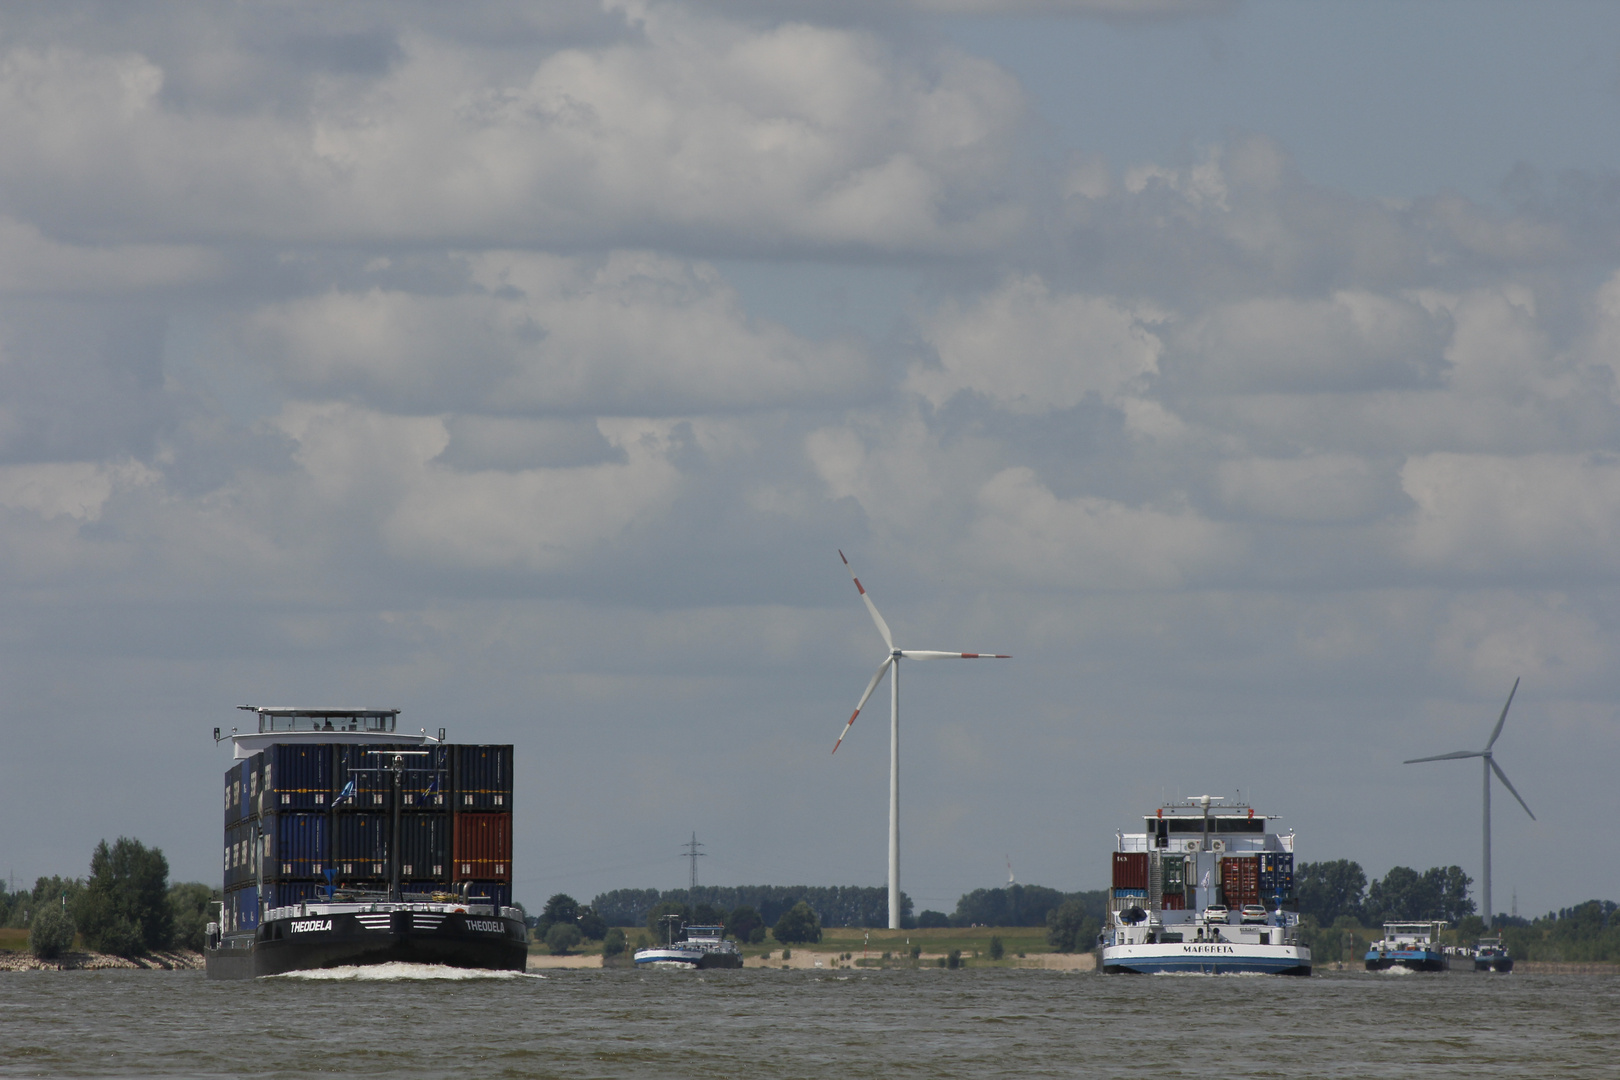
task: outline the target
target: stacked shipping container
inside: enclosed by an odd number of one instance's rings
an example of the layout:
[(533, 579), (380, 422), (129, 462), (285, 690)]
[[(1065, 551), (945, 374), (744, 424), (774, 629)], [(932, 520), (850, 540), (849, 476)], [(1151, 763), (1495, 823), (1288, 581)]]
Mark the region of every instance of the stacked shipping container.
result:
[[(385, 886), (391, 873), (393, 822), (393, 779), (377, 769), (388, 760), (380, 754), (416, 747), (295, 742), (275, 745), (247, 760), (233, 763), (225, 775), (224, 875), (226, 931), (256, 927), (261, 890), (265, 908), (295, 903), (324, 894), (328, 870), (342, 884), (374, 888)], [(400, 789), (400, 870), (405, 891), (434, 891), (454, 887), (504, 906), (511, 903), (512, 807), (512, 746), (437, 744), (407, 758)]]
[(1221, 902), (1233, 910), (1259, 902), (1258, 869), (1258, 855), (1226, 855), (1221, 858), (1219, 864), (1219, 878)]

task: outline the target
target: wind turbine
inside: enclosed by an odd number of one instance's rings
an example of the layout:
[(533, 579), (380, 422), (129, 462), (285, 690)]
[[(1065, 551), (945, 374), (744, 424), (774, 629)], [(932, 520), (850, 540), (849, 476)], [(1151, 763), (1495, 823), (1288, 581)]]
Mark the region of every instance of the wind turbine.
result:
[(1493, 771), (1532, 819), (1536, 820), (1533, 813), (1494, 760), (1492, 747), (1502, 731), (1508, 711), (1520, 681), (1517, 677), (1485, 749), (1478, 751), (1461, 751), (1409, 760), (1402, 763), (1415, 763), (1477, 757), (1483, 758), (1483, 897), (1485, 912), (1484, 922), (1487, 930), (1491, 927), (1493, 918), (1491, 894), (1491, 776)]
[(888, 875), (889, 929), (901, 929), (901, 896), (899, 880), (899, 742), (898, 719), (899, 713), (898, 662), (902, 659), (932, 660), (943, 659), (1011, 658), (1007, 655), (957, 652), (902, 650), (894, 646), (891, 632), (840, 549), (840, 555), (888, 650), (886, 657), (871, 680), (834, 746), (834, 754), (886, 673), (893, 667), (894, 675), (891, 684), (890, 772)]

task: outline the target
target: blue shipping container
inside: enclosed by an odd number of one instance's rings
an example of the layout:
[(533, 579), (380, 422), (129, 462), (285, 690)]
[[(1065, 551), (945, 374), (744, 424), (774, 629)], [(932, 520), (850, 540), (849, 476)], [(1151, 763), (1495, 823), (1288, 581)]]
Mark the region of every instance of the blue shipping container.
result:
[(265, 880), (292, 878), (319, 878), (331, 862), (329, 850), (327, 816), (322, 813), (287, 813), (263, 818), (265, 836), (268, 841), (265, 856)]
[(225, 825), (236, 825), (255, 812), (251, 796), (256, 789), (256, 772), (251, 768), (252, 760), (243, 760), (232, 764), (226, 771), (224, 781)]
[(252, 851), (255, 826), (249, 822), (226, 828), (223, 855), (223, 885), (227, 889), (256, 881)]
[(266, 898), (270, 907), (284, 907), (306, 902), (313, 902), (324, 900), (326, 896), (325, 883), (303, 882), (281, 882), (271, 886), (266, 886)]
[(450, 818), (442, 813), (421, 812), (401, 814), (400, 840), (402, 876), (420, 880), (429, 879), (440, 882), (448, 882), (450, 867)]
[(407, 767), (401, 778), (401, 797), (404, 808), (411, 810), (442, 810), (448, 808), (452, 783), (452, 768), (451, 747), (444, 744), (421, 747), (429, 752), (426, 756), (414, 755), (406, 759)]
[(454, 805), (457, 810), (510, 810), (512, 803), (512, 745), (460, 745), (455, 747)]
[(332, 862), (341, 880), (348, 881), (384, 879), (390, 875), (388, 844), (392, 829), (392, 815), (376, 813), (334, 814), (332, 824)]
[(333, 765), (332, 745), (279, 744), (262, 751), (261, 775), (258, 782), (265, 790), (264, 813), (277, 813), (292, 810), (326, 810), (330, 805), (332, 795)]
[(256, 887), (248, 886), (229, 891), (225, 895), (225, 932), (253, 930), (259, 926), (258, 895)]
[(492, 904), (497, 907), (511, 906), (512, 889), (510, 883), (498, 882), (466, 882), (468, 902), (476, 904)]
[[(333, 779), (334, 809), (343, 811), (386, 812), (391, 810), (393, 781), (390, 773), (379, 771), (390, 762), (387, 751), (400, 749), (396, 746), (373, 745), (332, 745), (335, 772)], [(353, 791), (348, 785), (353, 781)]]
[(1134, 889), (1116, 888), (1112, 890), (1114, 898), (1147, 898), (1147, 889)]

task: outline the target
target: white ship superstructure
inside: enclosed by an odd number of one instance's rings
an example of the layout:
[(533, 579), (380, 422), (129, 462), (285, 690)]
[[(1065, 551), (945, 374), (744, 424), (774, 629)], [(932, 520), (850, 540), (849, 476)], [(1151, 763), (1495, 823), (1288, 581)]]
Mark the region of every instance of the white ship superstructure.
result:
[(674, 940), (674, 927), (670, 928), (670, 940), (664, 945), (640, 949), (633, 955), (637, 967), (662, 967), (692, 969), (735, 968), (742, 966), (743, 958), (737, 944), (724, 938), (723, 926), (686, 926), (684, 940)]
[(1271, 818), (1242, 803), (1228, 803), (1220, 797), (1200, 796), (1163, 806), (1147, 817), (1143, 833), (1116, 833), (1108, 923), (1102, 934), (1102, 967), (1109, 973), (1311, 974), (1310, 950), (1298, 943), (1298, 917), (1293, 908), (1294, 834), (1276, 832)]

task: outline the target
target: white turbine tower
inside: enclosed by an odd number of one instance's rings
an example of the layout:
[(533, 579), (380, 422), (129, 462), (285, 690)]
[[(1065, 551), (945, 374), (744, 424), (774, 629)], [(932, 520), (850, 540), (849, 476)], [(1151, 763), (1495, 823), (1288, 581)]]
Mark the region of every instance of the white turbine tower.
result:
[(1502, 731), (1507, 713), (1519, 684), (1517, 677), (1485, 749), (1481, 751), (1460, 751), (1405, 761), (1411, 763), (1479, 757), (1483, 759), (1483, 882), (1484, 920), (1487, 930), (1491, 927), (1493, 916), (1491, 894), (1491, 780), (1493, 771), (1534, 821), (1536, 817), (1494, 760), (1492, 748)]
[(870, 682), (834, 746), (834, 753), (887, 672), (893, 667), (894, 675), (891, 684), (890, 774), (888, 872), (889, 929), (901, 929), (901, 896), (899, 878), (899, 742), (898, 719), (899, 712), (898, 663), (901, 659), (933, 660), (944, 659), (1011, 658), (1007, 655), (958, 652), (902, 650), (895, 647), (890, 630), (841, 551), (840, 555), (889, 652)]

